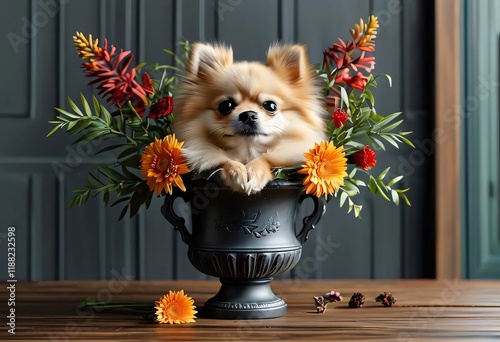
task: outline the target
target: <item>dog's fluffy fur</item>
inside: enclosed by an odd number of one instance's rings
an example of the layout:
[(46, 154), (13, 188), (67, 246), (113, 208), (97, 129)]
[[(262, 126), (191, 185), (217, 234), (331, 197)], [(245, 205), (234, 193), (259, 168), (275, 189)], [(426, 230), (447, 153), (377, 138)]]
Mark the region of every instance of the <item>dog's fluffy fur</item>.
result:
[[(298, 45), (274, 45), (269, 48), (267, 63), (249, 62), (233, 62), (232, 48), (219, 45), (212, 45), (197, 43), (193, 45), (184, 78), (175, 101), (175, 117), (173, 129), (179, 140), (185, 141), (184, 154), (191, 171), (222, 169), (222, 179), (233, 190), (250, 194), (260, 191), (273, 177), (272, 168), (299, 166), (305, 160), (303, 153), (325, 138), (324, 107), (314, 72), (308, 62), (305, 47)], [(234, 100), (235, 108), (229, 113), (221, 114), (218, 109), (221, 102), (230, 99)], [(274, 112), (266, 110), (263, 105), (267, 101), (273, 101), (278, 109)], [(248, 117), (248, 112), (252, 115), (251, 128), (243, 119)]]

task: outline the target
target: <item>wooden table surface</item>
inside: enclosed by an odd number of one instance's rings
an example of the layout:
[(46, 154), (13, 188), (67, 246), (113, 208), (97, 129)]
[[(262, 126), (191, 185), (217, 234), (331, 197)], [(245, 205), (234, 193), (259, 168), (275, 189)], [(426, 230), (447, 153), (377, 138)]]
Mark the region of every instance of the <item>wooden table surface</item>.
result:
[[(152, 341), (156, 340), (173, 341), (270, 341), (286, 340), (301, 341), (363, 341), (379, 339), (385, 341), (412, 341), (429, 340), (450, 341), (467, 340), (471, 341), (500, 340), (500, 281), (373, 280), (307, 280), (273, 281), (273, 291), (288, 303), (288, 312), (286, 316), (274, 319), (242, 321), (199, 318), (195, 323), (178, 325), (158, 324), (146, 321), (139, 315), (120, 312), (79, 312), (74, 304), (84, 299), (111, 301), (154, 301), (169, 290), (184, 289), (187, 294), (193, 297), (199, 309), (203, 303), (217, 292), (220, 284), (216, 281), (135, 281), (116, 279), (111, 281), (50, 282), (16, 283), (15, 302), (15, 335), (9, 334), (4, 322), (7, 313), (6, 286), (2, 286), (0, 310), (1, 323), (0, 340), (19, 340), (88, 341), (133, 340)], [(341, 292), (344, 297), (342, 302), (330, 304), (324, 314), (317, 314), (312, 296), (322, 294), (333, 289)], [(391, 291), (398, 302), (392, 307), (383, 307), (373, 299), (383, 291)], [(365, 306), (357, 309), (348, 308), (347, 303), (353, 292), (362, 292), (366, 298)]]

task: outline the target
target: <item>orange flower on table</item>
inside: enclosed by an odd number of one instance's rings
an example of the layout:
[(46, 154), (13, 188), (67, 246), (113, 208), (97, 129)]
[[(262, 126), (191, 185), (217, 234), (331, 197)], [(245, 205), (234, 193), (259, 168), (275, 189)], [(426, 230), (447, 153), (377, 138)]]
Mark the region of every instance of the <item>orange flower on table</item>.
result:
[(344, 178), (348, 176), (346, 171), (347, 169), (347, 160), (343, 146), (335, 147), (332, 142), (323, 141), (319, 144), (315, 143), (315, 147), (309, 150), (309, 153), (305, 153), (306, 161), (298, 173), (307, 175), (303, 181), (307, 194), (313, 194), (319, 197), (326, 195), (333, 194), (340, 186), (344, 185)]
[(167, 136), (161, 140), (155, 137), (155, 141), (148, 145), (142, 154), (141, 159), (141, 174), (146, 181), (150, 189), (155, 191), (160, 197), (164, 191), (169, 194), (172, 194), (173, 184), (184, 191), (186, 190), (181, 175), (188, 173), (189, 171), (184, 159), (181, 149), (184, 143), (177, 140), (175, 134)]
[(195, 322), (196, 315), (197, 311), (192, 298), (185, 295), (183, 290), (177, 292), (169, 291), (169, 295), (165, 295), (159, 299), (161, 300), (155, 302), (156, 316), (156, 320), (160, 323), (178, 324)]

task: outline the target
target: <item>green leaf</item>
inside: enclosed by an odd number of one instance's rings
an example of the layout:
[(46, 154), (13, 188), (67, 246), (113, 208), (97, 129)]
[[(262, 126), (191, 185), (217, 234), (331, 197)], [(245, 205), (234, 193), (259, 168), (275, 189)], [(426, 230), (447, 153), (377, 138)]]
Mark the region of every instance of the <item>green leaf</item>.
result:
[(391, 136), (387, 134), (380, 134), (381, 137), (390, 143), (390, 144), (399, 149), (399, 145), (395, 139)]
[(344, 87), (340, 87), (341, 97), (340, 108), (343, 108), (343, 104), (345, 104), (348, 108), (349, 106), (349, 98), (346, 91)]
[(375, 99), (371, 91), (369, 91), (366, 87), (365, 90), (363, 94), (364, 94), (367, 99), (368, 99), (372, 106), (376, 105), (375, 104)]
[(385, 185), (380, 181), (377, 181), (376, 184), (378, 190), (381, 196), (388, 201), (390, 201), (389, 197), (386, 194), (387, 189)]
[(126, 166), (124, 165), (122, 165), (122, 171), (124, 176), (127, 181), (131, 181), (138, 182), (140, 183), (144, 181), (143, 179), (139, 177), (135, 174), (128, 170)]
[(121, 148), (125, 145), (121, 144), (118, 144), (109, 146), (106, 147), (101, 149), (94, 154), (95, 155), (96, 155), (113, 150), (119, 148)]
[(347, 179), (346, 179), (343, 186), (341, 187), (343, 191), (348, 192), (348, 195), (351, 196), (355, 196), (355, 195), (360, 193), (359, 190), (359, 189), (356, 184), (353, 183)]
[(107, 177), (115, 181), (122, 181), (123, 179), (123, 175), (122, 175), (118, 172), (105, 165), (101, 165), (103, 166), (98, 167), (98, 171)]
[(403, 178), (402, 174), (401, 176), (398, 176), (394, 178), (390, 181), (389, 182), (387, 185), (390, 187), (399, 181)]
[(58, 120), (60, 120), (60, 122), (62, 122), (67, 123), (71, 121), (65, 118), (60, 116), (56, 116), (57, 121)]
[(390, 167), (388, 167), (382, 171), (377, 178), (377, 180), (379, 180), (380, 181), (384, 179), (390, 169)]
[(100, 117), (101, 111), (101, 106), (96, 96), (92, 96), (92, 98), (94, 109), (95, 112), (97, 117)]
[(88, 190), (84, 192), (79, 196), (79, 206), (81, 206), (87, 202), (90, 194), (90, 191)]
[(138, 165), (140, 165), (140, 155), (134, 155), (122, 161), (120, 161), (121, 164), (128, 167), (132, 167), (137, 168)]
[(362, 209), (362, 206), (360, 205), (355, 205), (353, 206), (354, 208), (354, 213), (356, 218), (360, 217), (360, 213)]
[(400, 199), (404, 199), (402, 200), (409, 206), (411, 206), (411, 204), (409, 200), (405, 194), (400, 192), (398, 192)]
[(360, 180), (356, 180), (358, 179), (354, 180), (355, 184), (359, 186), (363, 186), (366, 187), (366, 183), (364, 181)]
[(385, 133), (390, 132), (397, 127), (404, 121), (402, 120), (400, 120), (392, 124), (381, 129), (382, 130), (380, 131)]
[(414, 144), (408, 139), (405, 137), (401, 135), (400, 134), (399, 138), (408, 145), (414, 148), (415, 148)]
[(353, 178), (355, 175), (357, 171), (357, 168), (353, 168), (353, 169), (349, 175), (349, 178)]
[(98, 188), (104, 185), (95, 175), (90, 172), (89, 172), (87, 176), (89, 183), (95, 187), (96, 188)]
[(51, 136), (54, 133), (59, 129), (63, 127), (61, 123), (60, 125), (55, 126), (46, 136), (47, 137)]
[(397, 112), (383, 117), (383, 119), (377, 122), (372, 128), (373, 131), (378, 131), (380, 130), (395, 119), (400, 115), (402, 114), (401, 112)]
[(139, 198), (140, 196), (139, 190), (133, 193), (133, 194), (129, 204), (130, 208), (129, 217), (132, 218), (139, 210), (142, 203)]
[(348, 197), (348, 194), (347, 193), (343, 191), (340, 196), (339, 204), (341, 208), (344, 205), (345, 201)]
[(378, 187), (376, 181), (374, 177), (370, 175), (368, 187), (372, 193), (372, 194), (376, 195), (378, 191)]
[(60, 108), (55, 108), (57, 111), (71, 118), (78, 119), (82, 116), (80, 116), (76, 115), (64, 110)]
[(148, 188), (148, 191), (145, 203), (146, 203), (146, 209), (148, 209), (151, 203), (153, 194), (153, 191), (150, 191)]
[(93, 119), (86, 117), (85, 118), (81, 118), (75, 121), (69, 122), (67, 132), (72, 135), (77, 133), (80, 132), (85, 129), (93, 123)]
[(80, 116), (84, 116), (80, 109), (76, 105), (71, 99), (68, 95), (68, 101), (70, 105), (74, 112), (80, 115)]
[(75, 145), (83, 141), (91, 141), (103, 134), (108, 133), (105, 131), (90, 131), (73, 142), (74, 146)]
[(392, 200), (396, 205), (399, 205), (399, 195), (395, 190), (391, 190), (391, 194)]
[(385, 151), (385, 147), (383, 143), (377, 138), (373, 136), (371, 136), (369, 137), (373, 144), (375, 149), (381, 149)]
[(144, 61), (140, 63), (135, 66), (135, 69), (139, 70), (140, 69), (147, 65), (147, 62)]
[(382, 76), (386, 78), (388, 81), (390, 87), (392, 87), (392, 77), (388, 74), (380, 74), (374, 77), (374, 79), (377, 79), (378, 77), (382, 77)]
[(110, 195), (109, 191), (104, 191), (103, 198), (103, 202), (104, 200), (105, 205), (108, 205), (109, 201), (109, 197)]
[(128, 210), (130, 205), (128, 204), (125, 206), (124, 206), (121, 212), (119, 217), (119, 221), (123, 219), (123, 218), (126, 214)]
[(113, 207), (117, 205), (130, 199), (130, 197), (126, 196), (128, 197), (123, 197), (117, 200), (111, 204), (111, 207)]
[(88, 103), (86, 99), (83, 94), (84, 93), (80, 93), (80, 97), (82, 104), (84, 108), (84, 110), (87, 116), (91, 117), (92, 116), (92, 112)]
[(102, 115), (103, 113), (104, 120), (107, 125), (111, 127), (112, 117), (108, 110), (101, 104), (100, 106), (101, 110)]

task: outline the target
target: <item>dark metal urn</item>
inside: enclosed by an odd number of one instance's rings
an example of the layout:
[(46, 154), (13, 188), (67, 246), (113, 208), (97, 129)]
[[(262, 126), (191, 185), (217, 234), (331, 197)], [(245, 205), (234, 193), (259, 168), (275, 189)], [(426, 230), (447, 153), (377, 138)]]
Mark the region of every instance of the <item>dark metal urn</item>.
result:
[[(301, 182), (273, 181), (260, 192), (249, 196), (235, 192), (212, 181), (188, 183), (186, 192), (179, 191), (167, 197), (162, 208), (163, 215), (182, 234), (182, 239), (188, 246), (188, 256), (191, 263), (200, 271), (208, 275), (219, 277), (222, 284), (218, 293), (206, 302), (202, 310), (203, 317), (226, 319), (252, 319), (280, 317), (286, 314), (286, 303), (272, 293), (271, 286), (272, 277), (291, 270), (300, 260), (303, 244), (324, 213), (325, 205), (322, 199), (304, 194)], [(308, 196), (313, 200), (314, 206), (312, 213), (302, 219), (302, 226), (297, 234), (296, 226), (298, 207)], [(190, 214), (179, 215), (174, 208), (174, 202), (179, 196), (191, 206)], [(192, 233), (186, 227), (186, 219), (192, 222)]]

